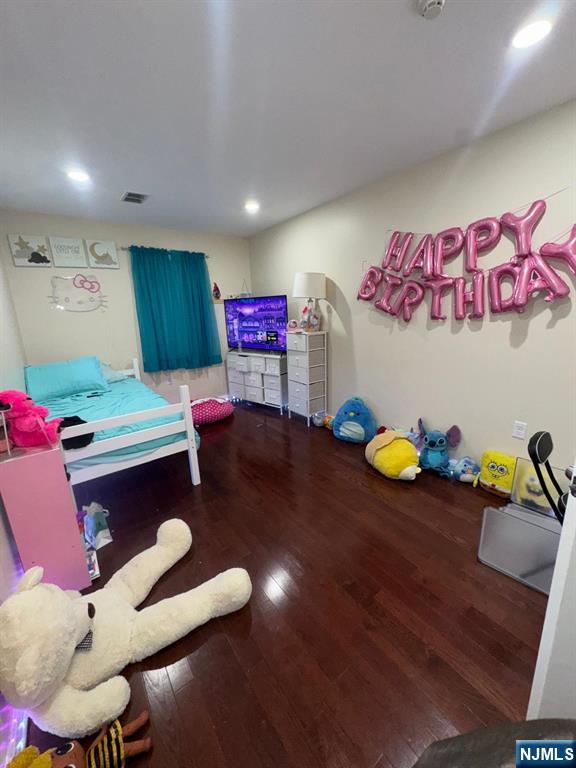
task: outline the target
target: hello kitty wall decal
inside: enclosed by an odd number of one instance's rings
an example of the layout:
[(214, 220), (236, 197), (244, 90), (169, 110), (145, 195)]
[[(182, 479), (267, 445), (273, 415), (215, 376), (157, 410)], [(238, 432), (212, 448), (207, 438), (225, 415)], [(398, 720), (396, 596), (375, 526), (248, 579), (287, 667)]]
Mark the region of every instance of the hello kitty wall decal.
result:
[(51, 278), (52, 291), (49, 299), (53, 307), (62, 311), (78, 313), (100, 310), (105, 311), (107, 307), (107, 297), (103, 294), (100, 282), (94, 275), (85, 275), (80, 272), (73, 276), (63, 277), (56, 276)]
[[(492, 315), (512, 311), (522, 313), (533, 296), (544, 293), (544, 301), (551, 303), (569, 296), (570, 286), (554, 267), (562, 263), (572, 275), (576, 277), (576, 223), (571, 229), (565, 242), (547, 242), (537, 250), (532, 247), (533, 234), (547, 209), (546, 200), (535, 200), (522, 216), (507, 212), (500, 217), (487, 217), (471, 223), (464, 232), (460, 227), (451, 227), (435, 235), (427, 234), (416, 238), (413, 232), (393, 231), (381, 263), (368, 267), (362, 279), (357, 296), (358, 300), (371, 301), (376, 309), (409, 322), (428, 292), (430, 299), (430, 319), (446, 321), (443, 304), (447, 294), (451, 291), (454, 320), (483, 319), (487, 302)], [(479, 258), (493, 249), (504, 235), (508, 235), (514, 242), (515, 252), (510, 260), (487, 270), (479, 267)], [(470, 284), (465, 276), (450, 276), (444, 272), (444, 264), (463, 253), (464, 271), (469, 274)], [(484, 299), (487, 286), (488, 302)]]

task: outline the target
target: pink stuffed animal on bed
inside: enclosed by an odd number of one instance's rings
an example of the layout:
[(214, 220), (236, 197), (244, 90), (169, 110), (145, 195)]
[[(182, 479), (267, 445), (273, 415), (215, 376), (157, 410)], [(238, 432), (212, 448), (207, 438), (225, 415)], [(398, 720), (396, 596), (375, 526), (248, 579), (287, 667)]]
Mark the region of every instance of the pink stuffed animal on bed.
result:
[(56, 443), (58, 439), (58, 428), (63, 419), (59, 418), (48, 421), (44, 421), (49, 412), (47, 408), (35, 404), (33, 400), (25, 393), (17, 390), (7, 390), (0, 392), (0, 409), (4, 410), (9, 436), (13, 444), (18, 447), (33, 447)]

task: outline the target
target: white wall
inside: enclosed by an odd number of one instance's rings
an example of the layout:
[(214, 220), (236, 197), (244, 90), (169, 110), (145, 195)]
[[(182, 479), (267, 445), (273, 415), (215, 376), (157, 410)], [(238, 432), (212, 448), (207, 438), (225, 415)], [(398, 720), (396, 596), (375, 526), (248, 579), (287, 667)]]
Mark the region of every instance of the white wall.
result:
[[(14, 267), (9, 248), (7, 234), (73, 237), (114, 241), (117, 246), (141, 245), (206, 252), (209, 256), (208, 263), (211, 279), (217, 282), (224, 296), (241, 292), (243, 281), (250, 285), (249, 251), (247, 241), (241, 238), (184, 231), (3, 210), (0, 214), (0, 259), (4, 265), (22, 334), (26, 363), (35, 364), (93, 353), (116, 367), (124, 367), (135, 356), (140, 357), (139, 337), (130, 267), (129, 253), (119, 250), (120, 270)], [(97, 275), (107, 299), (108, 309), (83, 313), (61, 312), (52, 307), (49, 301), (52, 277), (73, 275), (79, 271)], [(175, 396), (179, 383), (189, 383), (193, 398), (226, 392), (225, 366), (215, 366), (196, 371), (178, 371), (152, 375), (143, 379), (171, 398)], [(215, 305), (223, 349), (226, 348), (222, 305)]]
[(16, 316), (6, 277), (6, 270), (0, 260), (0, 390), (9, 389), (23, 389), (23, 369), (24, 355)]
[(552, 718), (576, 718), (576, 664), (574, 656), (576, 645), (576, 499), (570, 495), (563, 526), (537, 661), (527, 715), (527, 719)]
[[(23, 389), (23, 366), (24, 356), (20, 338), (20, 334), (12, 301), (8, 288), (5, 272), (0, 262), (0, 391), (6, 389)], [(0, 494), (0, 603), (11, 593), (15, 581), (17, 557), (16, 557), (10, 529)]]
[[(552, 432), (556, 445), (554, 461), (564, 465), (572, 460), (576, 443), (576, 281), (565, 269), (560, 270), (574, 289), (569, 299), (550, 305), (537, 298), (522, 316), (511, 313), (475, 321), (441, 323), (429, 320), (427, 299), (409, 325), (373, 308), (369, 303), (355, 300), (365, 264), (380, 264), (388, 229), (435, 233), (450, 226), (465, 227), (476, 219), (513, 210), (571, 184), (572, 188), (549, 200), (548, 212), (536, 232), (535, 246), (560, 234), (576, 221), (576, 102), (570, 103), (497, 133), (462, 150), (454, 151), (357, 191), (257, 235), (251, 241), (252, 286), (255, 294), (290, 292), (294, 271), (319, 271), (327, 274), (329, 306), (323, 305), (329, 331), (330, 389), (329, 405), (332, 412), (350, 395), (364, 395), (382, 424), (409, 427), (422, 415), (431, 427), (446, 428), (456, 422), (464, 433), (459, 455), (469, 452), (479, 457), (483, 450), (492, 446), (518, 455), (527, 445), (511, 437), (513, 419), (527, 421), (529, 434), (541, 428)], [(514, 250), (507, 239), (481, 261), (485, 269), (507, 260)], [(460, 258), (446, 267), (451, 274), (464, 274)], [(449, 296), (445, 306), (450, 317), (451, 308)]]

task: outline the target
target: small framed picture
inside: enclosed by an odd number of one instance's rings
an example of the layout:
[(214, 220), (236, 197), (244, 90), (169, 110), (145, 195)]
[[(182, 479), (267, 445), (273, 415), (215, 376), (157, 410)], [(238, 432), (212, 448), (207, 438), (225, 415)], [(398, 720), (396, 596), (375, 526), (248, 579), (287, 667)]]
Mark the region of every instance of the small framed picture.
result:
[(52, 267), (52, 262), (47, 241), (45, 237), (19, 234), (15, 235), (8, 234), (10, 248), (15, 266), (20, 267)]
[(94, 268), (119, 269), (119, 262), (117, 253), (115, 243), (110, 241), (90, 240), (85, 241), (88, 253), (89, 265)]
[(78, 238), (49, 237), (49, 239), (54, 265), (55, 267), (66, 268), (85, 267), (87, 264), (86, 255), (83, 240)]

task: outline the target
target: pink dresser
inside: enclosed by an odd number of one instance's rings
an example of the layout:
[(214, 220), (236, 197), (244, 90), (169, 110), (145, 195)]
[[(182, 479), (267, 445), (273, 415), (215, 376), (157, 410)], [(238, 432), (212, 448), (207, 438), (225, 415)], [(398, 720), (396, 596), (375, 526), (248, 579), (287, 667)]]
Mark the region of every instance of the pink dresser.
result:
[(44, 568), (44, 581), (58, 585), (62, 588), (80, 590), (90, 586), (91, 582), (86, 563), (84, 548), (77, 525), (75, 504), (72, 492), (67, 480), (59, 446), (33, 449), (15, 449), (10, 457), (0, 459), (0, 493), (24, 570), (39, 564)]

